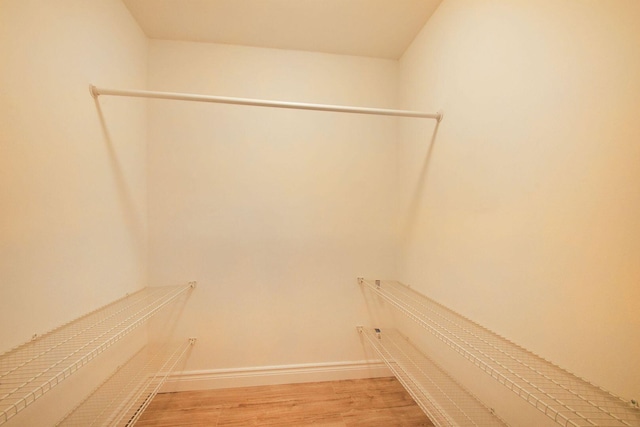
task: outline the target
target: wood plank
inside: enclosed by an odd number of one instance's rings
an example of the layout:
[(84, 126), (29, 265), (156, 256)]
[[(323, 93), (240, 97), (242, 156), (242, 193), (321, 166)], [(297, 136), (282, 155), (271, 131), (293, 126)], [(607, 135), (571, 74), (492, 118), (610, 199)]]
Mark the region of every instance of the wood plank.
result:
[(394, 377), (369, 379), (280, 385), (158, 394), (152, 402), (136, 425), (144, 427), (193, 426), (215, 426), (222, 427), (245, 426), (310, 426), (334, 427), (385, 426), (415, 427), (422, 426), (429, 427), (434, 426)]

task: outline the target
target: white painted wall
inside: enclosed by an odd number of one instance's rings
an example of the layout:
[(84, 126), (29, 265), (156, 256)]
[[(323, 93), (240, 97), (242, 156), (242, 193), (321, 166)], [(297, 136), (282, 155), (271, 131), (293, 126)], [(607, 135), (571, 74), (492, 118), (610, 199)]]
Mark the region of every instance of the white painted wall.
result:
[[(640, 120), (640, 1), (559, 1), (445, 0), (400, 61), (401, 108), (444, 110), (445, 117), (432, 143), (433, 128), (403, 120), (398, 169), (401, 200), (401, 242), (400, 279), (448, 306), (578, 374), (626, 398), (640, 398), (640, 371), (635, 368), (640, 357), (640, 309)], [(472, 385), (481, 380), (467, 375), (466, 382)], [(516, 425), (528, 425), (521, 418)]]
[[(162, 285), (198, 280), (199, 286), (185, 306), (175, 335), (200, 337), (186, 370), (193, 373), (271, 366), (342, 366), (366, 358), (353, 326), (368, 322), (368, 312), (355, 277), (397, 277), (466, 315), (624, 397), (639, 397), (640, 378), (634, 364), (640, 354), (638, 302), (640, 273), (639, 126), (640, 96), (640, 5), (634, 1), (445, 1), (400, 62), (323, 54), (205, 44), (151, 41), (147, 65), (147, 40), (119, 1), (54, 0), (49, 2), (0, 0), (0, 352), (147, 283)], [(89, 83), (115, 87), (144, 88), (148, 77), (151, 89), (312, 102), (446, 111), (436, 137), (432, 123), (365, 116), (153, 101), (147, 114), (144, 100), (102, 98), (103, 123), (88, 90)], [(465, 371), (469, 383), (483, 382)]]
[[(30, 339), (33, 334), (44, 332), (141, 287), (146, 281), (146, 108), (143, 102), (104, 101), (102, 109), (110, 139), (106, 138), (94, 100), (89, 93), (89, 84), (144, 87), (146, 83), (147, 39), (119, 0), (56, 0), (52, 1), (2, 0), (0, 4), (0, 353)], [(64, 408), (64, 398), (39, 411), (50, 424)], [(23, 420), (16, 425), (44, 425)], [(68, 396), (71, 388), (61, 396)]]
[(146, 280), (146, 177), (145, 173), (146, 119), (145, 102), (110, 100), (102, 101), (103, 116), (110, 138), (106, 138), (95, 103), (89, 92), (89, 84), (145, 87), (147, 40), (120, 1), (105, 0), (88, 2), (77, 0), (34, 1), (4, 0), (0, 4), (0, 245), (0, 352), (49, 329), (142, 286)]
[[(366, 321), (366, 308), (355, 277), (366, 274), (394, 277), (396, 270), (395, 198), (397, 119), (356, 115), (163, 101), (155, 100), (149, 104), (149, 258), (150, 284), (159, 285), (197, 280), (198, 286), (183, 312), (183, 320), (176, 333), (199, 337), (186, 370), (190, 371), (357, 361), (365, 358), (354, 326)], [(149, 81), (150, 89), (266, 99), (393, 108), (396, 104), (397, 61), (270, 49), (152, 40), (150, 44)]]

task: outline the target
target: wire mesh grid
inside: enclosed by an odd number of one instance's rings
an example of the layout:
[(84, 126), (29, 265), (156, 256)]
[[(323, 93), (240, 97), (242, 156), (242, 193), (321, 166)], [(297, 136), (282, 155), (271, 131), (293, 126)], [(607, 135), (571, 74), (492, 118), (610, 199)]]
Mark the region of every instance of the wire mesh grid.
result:
[(359, 329), (397, 378), (409, 392), (417, 403), (437, 427), (454, 426), (506, 426), (506, 423), (499, 418), (468, 391), (453, 379), (434, 362), (412, 345), (408, 339), (393, 329), (386, 329), (382, 331), (369, 328)]
[(121, 367), (81, 403), (55, 425), (60, 426), (133, 426), (179, 362), (184, 359), (195, 340), (191, 340), (177, 344), (161, 346), (147, 346), (133, 356), (126, 364)]
[(610, 426), (640, 426), (640, 411), (629, 403), (605, 390), (574, 375), (533, 353), (496, 334), (396, 281), (385, 281), (360, 279), (360, 283), (366, 285), (391, 304), (482, 370), (562, 426)]
[(147, 320), (163, 307), (194, 286), (190, 284), (185, 286), (153, 287), (143, 289), (81, 317), (0, 355), (0, 425), (6, 422), (88, 362)]

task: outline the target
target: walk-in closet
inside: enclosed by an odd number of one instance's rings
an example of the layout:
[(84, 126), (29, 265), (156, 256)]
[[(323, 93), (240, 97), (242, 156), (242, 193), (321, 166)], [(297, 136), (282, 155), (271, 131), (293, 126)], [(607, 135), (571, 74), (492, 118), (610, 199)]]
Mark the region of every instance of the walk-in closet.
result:
[(640, 426), (640, 2), (633, 0), (0, 0), (0, 426), (439, 426)]

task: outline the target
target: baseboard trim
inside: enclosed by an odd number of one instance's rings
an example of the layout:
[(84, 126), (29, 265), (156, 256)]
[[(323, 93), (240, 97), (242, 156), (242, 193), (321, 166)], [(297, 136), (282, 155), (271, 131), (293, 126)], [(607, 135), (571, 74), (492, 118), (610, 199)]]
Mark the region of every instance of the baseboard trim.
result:
[(161, 391), (166, 392), (228, 388), (310, 382), (382, 377), (393, 376), (383, 362), (376, 360), (374, 361), (354, 361), (270, 366), (175, 372), (169, 376)]

